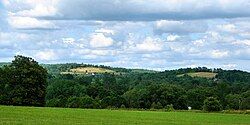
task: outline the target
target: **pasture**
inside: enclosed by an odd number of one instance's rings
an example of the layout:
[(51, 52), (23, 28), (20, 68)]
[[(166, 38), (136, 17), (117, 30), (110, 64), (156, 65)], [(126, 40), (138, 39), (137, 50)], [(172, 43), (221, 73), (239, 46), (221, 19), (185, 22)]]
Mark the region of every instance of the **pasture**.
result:
[(206, 113), (184, 112), (168, 112), (146, 111), (137, 111), (117, 110), (95, 109), (73, 109), (65, 108), (31, 107), (26, 107), (4, 106), (0, 106), (0, 125), (69, 125), (73, 124), (92, 125), (250, 125), (250, 115), (242, 114), (234, 114), (212, 113)]
[[(209, 78), (214, 78), (217, 74), (218, 73), (206, 72), (197, 72), (193, 73), (188, 73), (186, 74), (192, 77), (196, 77)], [(176, 76), (181, 77), (185, 75), (183, 74), (179, 75)]]
[(104, 68), (90, 67), (77, 67), (79, 68), (70, 69), (70, 71), (68, 72), (61, 72), (61, 74), (86, 74), (99, 73), (97, 74), (106, 73), (115, 73), (115, 71), (108, 69)]

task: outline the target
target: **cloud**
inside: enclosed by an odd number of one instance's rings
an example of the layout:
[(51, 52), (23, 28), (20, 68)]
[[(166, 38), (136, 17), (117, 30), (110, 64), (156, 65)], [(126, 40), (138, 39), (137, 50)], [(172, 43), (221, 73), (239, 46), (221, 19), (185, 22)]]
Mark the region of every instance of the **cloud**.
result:
[(50, 60), (56, 60), (57, 58), (57, 57), (56, 53), (52, 50), (46, 50), (44, 51), (40, 51), (35, 54), (35, 58), (41, 61), (50, 61), (48, 60), (52, 61)]
[(104, 64), (114, 66), (135, 68), (166, 69), (171, 69), (190, 66), (229, 67), (233, 67), (250, 71), (249, 65), (250, 53), (249, 45), (250, 33), (249, 0), (207, 0), (203, 1), (197, 0), (126, 0), (66, 0), (2, 0), (0, 6), (0, 47), (0, 60), (9, 61), (17, 53), (33, 57), (44, 63), (53, 63), (72, 62), (85, 63)]
[(156, 23), (154, 29), (155, 32), (158, 33), (162, 34), (163, 33), (174, 33), (179, 34), (196, 33), (201, 33), (206, 31), (207, 29), (207, 25), (201, 21), (174, 21), (162, 20), (160, 21), (156, 21)]
[(167, 41), (171, 41), (169, 42), (174, 41), (180, 37), (181, 36), (175, 35), (171, 35), (167, 36)]
[(55, 9), (53, 6), (44, 5), (40, 4), (37, 4), (33, 9), (27, 10), (22, 10), (12, 14), (15, 16), (19, 16), (30, 17), (51, 17), (56, 15), (57, 13), (56, 7)]
[(8, 12), (13, 14), (16, 16), (34, 17), (43, 17), (54, 16), (57, 12), (56, 6), (59, 4), (57, 3), (61, 0), (2, 0), (4, 1), (3, 4), (6, 9)]
[(211, 57), (214, 58), (223, 58), (229, 56), (229, 52), (227, 51), (217, 50), (213, 50), (209, 53), (211, 53)]
[(204, 19), (225, 18), (229, 18), (250, 17), (250, 4), (249, 0), (208, 0), (204, 1), (196, 0), (187, 0), (183, 1), (177, 0), (117, 0), (72, 0), (73, 1), (65, 0), (26, 0), (18, 1), (12, 0), (8, 1), (4, 0), (4, 4), (8, 10), (12, 10), (12, 12), (19, 16), (38, 17), (43, 17), (53, 19), (60, 19), (64, 20), (66, 19), (73, 20), (77, 19), (84, 20), (91, 20), (114, 21), (144, 21), (167, 20), (183, 20)]
[(56, 25), (55, 25), (49, 21), (43, 20), (39, 20), (35, 18), (27, 17), (20, 17), (12, 16), (8, 18), (8, 21), (9, 25), (13, 27), (13, 28), (20, 29), (57, 29)]
[(161, 41), (159, 39), (155, 39), (148, 37), (141, 43), (137, 44), (136, 43), (135, 50), (135, 51), (144, 52), (155, 52), (162, 51), (163, 49), (163, 47)]
[(250, 40), (246, 39), (244, 40), (238, 40), (232, 43), (234, 45), (241, 45), (247, 47), (247, 46), (250, 47)]
[(112, 46), (114, 44), (114, 40), (110, 37), (106, 37), (103, 33), (95, 33), (91, 35), (90, 38), (90, 46), (94, 48), (103, 48)]
[(224, 24), (222, 25), (218, 25), (217, 27), (222, 31), (227, 32), (236, 33), (237, 31), (236, 26), (233, 24)]
[(58, 12), (62, 15), (57, 18), (66, 19), (71, 19), (94, 20), (99, 20), (134, 21), (141, 21), (164, 20), (169, 20), (167, 19), (176, 20), (204, 19), (219, 18), (226, 18), (249, 17), (250, 15), (250, 10), (249, 12), (250, 5), (248, 0), (237, 0), (239, 1), (231, 0), (212, 0), (208, 1), (192, 0), (179, 1), (179, 0), (133, 0), (98, 0), (73, 0), (75, 1), (61, 0), (58, 6)]
[(200, 39), (198, 40), (192, 41), (192, 42), (194, 45), (199, 47), (204, 46), (205, 39), (204, 41), (204, 39)]
[(62, 38), (63, 43), (68, 44), (74, 44), (75, 40), (74, 38)]
[(98, 29), (94, 31), (97, 33), (103, 33), (109, 35), (114, 35), (115, 33), (115, 31), (113, 30), (101, 28), (102, 29)]

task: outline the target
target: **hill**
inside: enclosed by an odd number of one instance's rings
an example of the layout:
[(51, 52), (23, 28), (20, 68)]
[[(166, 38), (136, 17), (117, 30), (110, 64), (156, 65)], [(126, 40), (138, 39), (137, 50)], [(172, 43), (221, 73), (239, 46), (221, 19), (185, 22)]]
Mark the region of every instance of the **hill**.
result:
[[(122, 107), (140, 109), (162, 109), (166, 107), (172, 107), (178, 110), (186, 110), (189, 106), (193, 109), (201, 110), (204, 104), (204, 100), (210, 97), (213, 97), (219, 101), (221, 109), (250, 109), (250, 73), (242, 71), (236, 70), (210, 69), (205, 67), (189, 68), (185, 68), (174, 70), (168, 70), (159, 72), (150, 70), (121, 68), (99, 65), (68, 63), (70, 64), (42, 64), (42, 66), (46, 68), (49, 74), (46, 89), (45, 106), (52, 107), (96, 108), (104, 109), (109, 107), (120, 108)], [(9, 93), (9, 89), (3, 81), (5, 81), (10, 77), (5, 74), (10, 70), (6, 69), (1, 71), (0, 72), (0, 83), (0, 87), (3, 88), (0, 92), (4, 92), (8, 95)], [(10, 96), (1, 96), (2, 98), (6, 98), (6, 100), (0, 98), (0, 104), (9, 104), (9, 100), (14, 101), (7, 98)], [(87, 73), (86, 72), (92, 75), (83, 75)], [(93, 75), (91, 73), (97, 74), (99, 75)]]
[(63, 74), (95, 74), (110, 73), (115, 73), (115, 71), (108, 69), (104, 68), (92, 67), (80, 67), (71, 69), (67, 72), (60, 72)]
[(208, 78), (216, 78), (214, 77), (218, 74), (217, 73), (209, 72), (197, 72), (193, 73), (189, 73), (178, 75), (176, 76), (181, 77), (183, 76), (186, 75), (193, 77), (197, 77)]
[(0, 62), (0, 67), (3, 67), (5, 65), (9, 65), (11, 63), (4, 62)]
[(64, 64), (40, 64), (47, 69), (50, 74), (73, 74), (82, 75), (95, 73), (96, 74), (101, 74), (105, 73), (112, 74), (126, 74), (133, 73), (137, 74), (144, 73), (156, 73), (157, 71), (150, 70), (144, 69), (133, 69), (123, 68), (113, 67), (101, 65), (83, 64), (71, 63), (68, 63)]

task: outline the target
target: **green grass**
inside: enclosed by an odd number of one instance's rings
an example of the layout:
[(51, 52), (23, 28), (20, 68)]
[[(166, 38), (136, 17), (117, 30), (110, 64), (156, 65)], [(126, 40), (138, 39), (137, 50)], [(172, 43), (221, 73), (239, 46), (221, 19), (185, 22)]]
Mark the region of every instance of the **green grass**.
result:
[[(210, 78), (214, 78), (217, 74), (218, 73), (206, 72), (197, 72), (193, 73), (188, 73), (186, 74), (192, 77), (197, 77)], [(182, 75), (178, 75), (178, 77), (184, 76), (184, 74), (180, 74)]]
[(0, 106), (0, 125), (68, 125), (72, 124), (95, 125), (250, 125), (250, 115), (238, 114), (207, 113), (183, 112), (167, 112), (145, 111), (136, 111), (114, 110), (108, 110), (86, 109), (79, 109), (57, 108), (48, 108), (26, 107), (2, 106)]

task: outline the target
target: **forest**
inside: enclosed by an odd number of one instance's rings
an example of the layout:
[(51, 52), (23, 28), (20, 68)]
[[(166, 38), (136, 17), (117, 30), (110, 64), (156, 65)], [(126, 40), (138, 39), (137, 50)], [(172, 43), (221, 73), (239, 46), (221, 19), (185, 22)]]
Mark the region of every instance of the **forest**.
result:
[[(76, 108), (83, 108), (104, 109), (108, 108), (149, 109), (184, 110), (190, 109), (211, 111), (232, 110), (243, 110), (250, 109), (250, 73), (248, 72), (237, 70), (210, 69), (205, 67), (189, 68), (176, 69), (176, 70), (157, 71), (138, 69), (130, 69), (105, 66), (100, 66), (88, 64), (79, 64), (75, 63), (63, 64), (40, 64), (31, 58), (22, 56), (15, 56), (15, 59), (10, 63), (5, 63), (1, 64), (0, 73), (0, 105), (32, 106), (61, 107)], [(114, 71), (110, 73), (94, 73), (90, 74), (86, 73), (81, 74), (67, 73), (62, 73), (78, 67), (87, 67), (108, 69)], [(190, 76), (189, 73), (201, 73), (199, 72), (214, 73), (214, 77), (209, 77)]]

